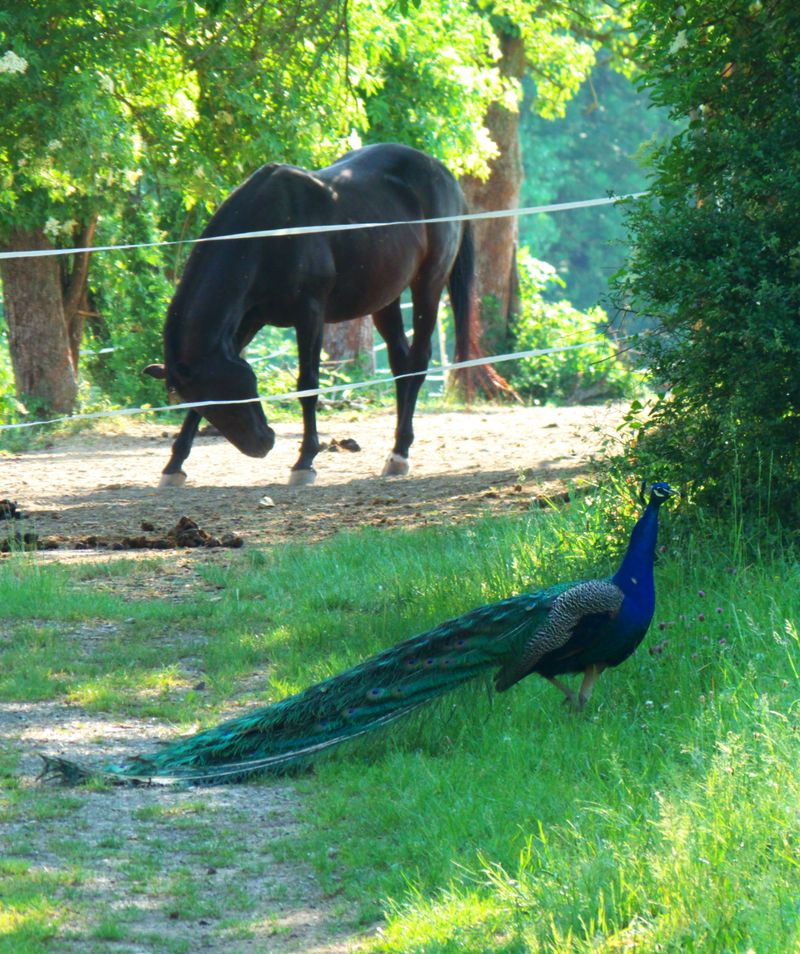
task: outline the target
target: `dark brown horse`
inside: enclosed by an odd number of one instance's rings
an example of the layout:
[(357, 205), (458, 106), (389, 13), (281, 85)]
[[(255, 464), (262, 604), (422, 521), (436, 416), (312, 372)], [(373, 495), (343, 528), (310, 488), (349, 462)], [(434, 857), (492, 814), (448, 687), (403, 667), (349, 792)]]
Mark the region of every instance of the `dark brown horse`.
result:
[[(393, 375), (427, 371), (440, 296), (447, 284), (455, 318), (457, 360), (467, 356), (473, 279), (473, 246), (469, 228), (460, 222), (412, 224), (415, 220), (459, 216), (466, 210), (463, 195), (455, 179), (441, 163), (415, 149), (388, 143), (352, 151), (333, 164), (315, 172), (277, 163), (263, 166), (229, 196), (211, 219), (202, 237), (302, 226), (398, 221), (400, 225), (289, 236), (229, 240), (195, 244), (168, 312), (164, 331), (165, 365), (150, 365), (145, 372), (161, 379), (186, 402), (256, 398), (256, 376), (240, 353), (263, 325), (295, 328), (299, 354), (298, 390), (318, 388), (323, 324), (371, 315), (386, 344)], [(259, 402), (203, 406), (202, 414), (244, 454), (265, 457), (276, 439)], [(412, 418), (425, 373), (396, 381), (397, 421), (394, 447), (384, 467), (383, 475), (408, 474), (408, 452), (413, 439)], [(290, 484), (312, 483), (315, 477), (313, 462), (319, 448), (316, 420), (316, 396), (301, 397), (304, 431), (299, 457), (292, 469)], [(180, 485), (187, 479), (182, 469), (201, 419), (200, 411), (189, 410), (162, 476), (161, 485)], [(401, 318), (400, 295), (410, 287), (413, 304), (413, 341), (409, 346)]]

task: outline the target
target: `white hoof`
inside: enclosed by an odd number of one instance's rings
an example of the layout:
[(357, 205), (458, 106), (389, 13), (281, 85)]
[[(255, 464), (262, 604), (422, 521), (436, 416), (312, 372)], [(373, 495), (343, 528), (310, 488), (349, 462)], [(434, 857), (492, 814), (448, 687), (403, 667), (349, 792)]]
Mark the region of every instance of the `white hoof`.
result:
[(384, 466), (381, 476), (404, 476), (408, 475), (410, 468), (409, 460), (393, 452), (388, 457)]
[(314, 484), (317, 475), (315, 469), (310, 469), (291, 470), (288, 485), (290, 486), (306, 486)]
[(182, 471), (170, 474), (162, 474), (161, 478), (158, 485), (159, 489), (170, 487), (181, 487), (186, 483), (187, 475)]

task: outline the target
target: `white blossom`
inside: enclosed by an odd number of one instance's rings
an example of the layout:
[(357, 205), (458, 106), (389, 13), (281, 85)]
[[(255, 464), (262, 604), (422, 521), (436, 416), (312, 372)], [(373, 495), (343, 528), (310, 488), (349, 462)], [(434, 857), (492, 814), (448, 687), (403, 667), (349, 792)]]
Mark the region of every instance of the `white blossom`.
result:
[(24, 73), (28, 67), (28, 62), (23, 58), (14, 53), (12, 50), (7, 50), (0, 59), (0, 73)]
[(50, 237), (55, 239), (60, 233), (62, 228), (61, 224), (57, 219), (50, 217), (45, 223), (43, 231)]
[(106, 92), (113, 95), (114, 91), (114, 83), (110, 76), (104, 73), (100, 72), (98, 74), (100, 88)]
[(46, 149), (50, 152), (53, 152), (57, 150), (62, 148), (63, 144), (61, 140), (55, 139), (49, 142)]
[(681, 30), (677, 34), (670, 47), (669, 53), (674, 54), (685, 48), (688, 44), (687, 36), (685, 31)]

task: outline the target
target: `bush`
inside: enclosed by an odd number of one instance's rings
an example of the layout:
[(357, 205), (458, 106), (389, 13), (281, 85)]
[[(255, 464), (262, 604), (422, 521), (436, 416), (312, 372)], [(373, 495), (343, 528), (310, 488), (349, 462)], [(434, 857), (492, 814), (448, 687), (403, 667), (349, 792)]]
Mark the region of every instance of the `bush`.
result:
[(634, 204), (628, 216), (634, 248), (616, 291), (625, 304), (658, 320), (661, 332), (645, 346), (663, 394), (641, 432), (639, 452), (667, 458), (675, 482), (693, 481), (698, 497), (727, 506), (734, 494), (751, 503), (764, 495), (782, 516), (800, 513), (800, 137), (796, 136), (800, 61), (796, 40), (800, 26), (800, 9), (778, 2), (710, 2), (680, 8), (664, 0), (650, 0), (642, 5), (643, 28), (653, 41), (646, 81), (655, 102), (671, 107), (673, 119), (687, 118), (689, 128), (656, 154), (651, 196)]
[(542, 294), (552, 285), (563, 289), (565, 284), (550, 264), (536, 260), (524, 248), (517, 257), (520, 280), (520, 313), (512, 329), (514, 351), (525, 351), (582, 345), (586, 347), (523, 358), (513, 363), (510, 382), (521, 395), (539, 403), (547, 401), (588, 402), (604, 398), (619, 397), (631, 393), (636, 387), (636, 375), (620, 360), (615, 343), (602, 332), (609, 322), (605, 313), (599, 306), (581, 312), (565, 300), (556, 302), (546, 301)]

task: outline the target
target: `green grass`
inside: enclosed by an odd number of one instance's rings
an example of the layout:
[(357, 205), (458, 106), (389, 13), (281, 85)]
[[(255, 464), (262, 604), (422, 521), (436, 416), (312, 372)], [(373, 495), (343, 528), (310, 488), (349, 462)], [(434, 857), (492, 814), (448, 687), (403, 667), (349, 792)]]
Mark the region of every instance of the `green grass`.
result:
[[(800, 568), (791, 546), (779, 537), (745, 536), (740, 523), (695, 519), (690, 533), (676, 513), (664, 513), (656, 621), (643, 647), (623, 667), (603, 675), (588, 711), (578, 717), (562, 707), (557, 691), (534, 677), (500, 697), (479, 686), (461, 691), (379, 738), (352, 746), (293, 781), (303, 804), (304, 830), (267, 846), (286, 861), (310, 860), (341, 919), (355, 929), (385, 917), (385, 930), (366, 949), (407, 954), (625, 951), (788, 952), (800, 950), (800, 638)], [(149, 570), (133, 564), (71, 568), (38, 565), (23, 554), (0, 564), (0, 700), (65, 699), (104, 712), (172, 719), (176, 733), (192, 723), (211, 724), (232, 705), (258, 704), (327, 677), (381, 648), (474, 606), (532, 586), (608, 572), (631, 520), (627, 505), (616, 514), (605, 504), (415, 532), (363, 532), (311, 547), (235, 554), (227, 565), (199, 564), (186, 600), (127, 602), (113, 587)], [(222, 818), (197, 791), (178, 805), (154, 792), (152, 803), (135, 811), (143, 835), (131, 854), (127, 887), (189, 917), (215, 918), (228, 937), (243, 937), (271, 920), (231, 884), (221, 898), (197, 887), (197, 866), (237, 866), (255, 876), (266, 860), (245, 850), (259, 834), (246, 817)], [(74, 848), (48, 846), (62, 861), (43, 874), (25, 861), (24, 838), (17, 837), (1, 870), (0, 950), (7, 936), (23, 951), (46, 950), (48, 936), (87, 921), (87, 946), (143, 940), (129, 921), (95, 910), (79, 885), (99, 852), (123, 855), (130, 847), (113, 841)], [(0, 820), (76, 818), (86, 795), (19, 785), (14, 755), (0, 756)], [(160, 870), (175, 837), (191, 845), (185, 867)]]

